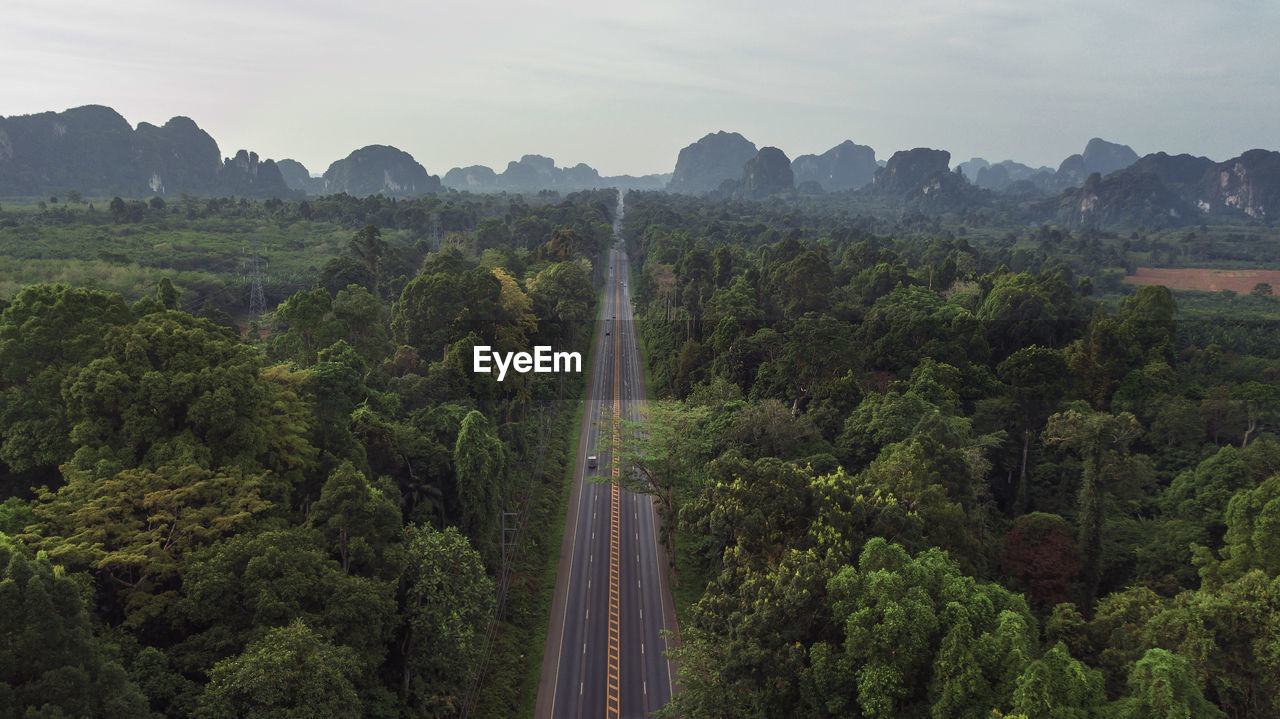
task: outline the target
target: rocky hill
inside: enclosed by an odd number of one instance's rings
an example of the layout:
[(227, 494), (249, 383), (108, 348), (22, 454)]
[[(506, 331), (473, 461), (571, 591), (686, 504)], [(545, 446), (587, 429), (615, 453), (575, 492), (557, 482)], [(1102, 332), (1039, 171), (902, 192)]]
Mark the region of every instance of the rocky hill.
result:
[(860, 188), (871, 182), (878, 167), (874, 149), (847, 140), (819, 155), (802, 155), (795, 158), (791, 164), (795, 183), (817, 182), (826, 192), (835, 192)]
[(324, 189), (324, 182), (322, 177), (313, 177), (308, 169), (301, 163), (292, 159), (284, 159), (276, 163), (286, 183), (291, 189), (304, 192), (309, 195), (315, 195), (322, 194)]
[(792, 168), (792, 163), (780, 149), (773, 147), (764, 147), (756, 155), (745, 163), (739, 183), (738, 196), (744, 199), (761, 199), (775, 194), (794, 191), (795, 187), (795, 180)]
[(1188, 154), (1170, 155), (1160, 151), (1143, 157), (1125, 169), (1132, 172), (1149, 172), (1157, 176), (1163, 184), (1176, 191), (1184, 190), (1192, 194), (1196, 193), (1196, 187), (1215, 163), (1210, 158), (1193, 156)]
[(1197, 203), (1200, 210), (1207, 213), (1228, 214), (1238, 214), (1257, 219), (1280, 217), (1280, 152), (1254, 149), (1228, 161), (1214, 165), (1207, 170), (1200, 182)]
[(1095, 172), (1088, 177), (1081, 188), (1069, 188), (1057, 200), (1056, 221), (1072, 229), (1114, 227), (1174, 227), (1198, 220), (1199, 214), (1194, 206), (1163, 184), (1157, 175), (1151, 172), (1124, 170), (1104, 177)]
[(877, 170), (871, 184), (860, 192), (889, 198), (896, 204), (915, 210), (944, 212), (972, 207), (989, 201), (987, 196), (968, 182), (961, 173), (949, 170), (950, 152), (926, 148), (916, 148), (911, 150), (895, 152), (883, 168)]
[(74, 189), (89, 197), (141, 197), (189, 194), (233, 194), (256, 197), (287, 196), (291, 194), (272, 162), (259, 162), (244, 151), (223, 162), (216, 142), (190, 118), (176, 116), (160, 127), (143, 121), (135, 129), (115, 110), (97, 104), (62, 111), (0, 118), (0, 196), (44, 196)]
[(411, 155), (394, 147), (382, 145), (370, 145), (354, 151), (344, 159), (332, 163), (323, 175), (324, 193), (345, 193), (355, 196), (382, 194), (392, 197), (407, 197), (438, 193), (442, 187), (439, 177), (430, 175)]
[(240, 150), (235, 157), (225, 159), (217, 179), (213, 194), (221, 195), (264, 198), (275, 197), (288, 197), (293, 193), (285, 182), (282, 174), (273, 160), (260, 160), (256, 153)]
[(707, 193), (716, 190), (727, 180), (737, 181), (741, 177), (745, 163), (757, 154), (756, 146), (739, 134), (721, 131), (707, 135), (680, 151), (671, 179), (667, 187), (668, 191), (689, 194)]
[(1046, 167), (1032, 168), (1024, 164), (1008, 160), (978, 170), (972, 183), (981, 188), (999, 191), (1004, 190), (1017, 183), (1025, 181), (1033, 183), (1040, 182), (1046, 182), (1052, 177), (1053, 171)]
[(1080, 187), (1091, 174), (1097, 173), (1104, 177), (1109, 174), (1128, 167), (1140, 158), (1129, 146), (1109, 142), (1098, 138), (1093, 138), (1087, 144), (1083, 153), (1070, 156), (1063, 161), (1049, 183), (1053, 188)]
[(571, 191), (612, 187), (623, 189), (657, 190), (665, 187), (670, 175), (651, 175), (638, 177), (627, 175), (602, 177), (594, 168), (583, 163), (568, 168), (556, 167), (553, 159), (538, 155), (525, 155), (518, 161), (511, 161), (501, 174), (486, 166), (478, 165), (448, 170), (443, 179), (443, 186), (453, 189), (475, 192), (535, 192), (544, 190)]

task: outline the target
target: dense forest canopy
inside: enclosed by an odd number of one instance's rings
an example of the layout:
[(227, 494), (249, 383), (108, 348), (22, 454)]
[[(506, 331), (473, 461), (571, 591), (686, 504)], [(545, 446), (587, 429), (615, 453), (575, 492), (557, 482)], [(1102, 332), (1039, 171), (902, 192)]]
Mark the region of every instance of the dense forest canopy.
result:
[[(676, 544), (678, 579), (689, 588), (678, 657), (683, 688), (668, 714), (683, 717), (928, 716), (1280, 716), (1277, 652), (1280, 588), (1274, 561), (1275, 477), (1280, 470), (1280, 366), (1274, 298), (1182, 293), (1118, 283), (1145, 237), (1015, 226), (994, 239), (964, 228), (988, 219), (953, 214), (891, 221), (775, 202), (753, 205), (632, 192), (624, 224), (637, 269), (638, 318), (655, 395), (666, 398), (650, 418), (655, 427), (681, 427), (679, 448), (638, 447), (641, 484), (673, 498), (663, 504)], [(675, 455), (684, 458), (678, 481), (653, 481), (647, 468)], [(1230, 229), (1204, 228), (1200, 234), (1228, 238)]]
[[(0, 314), (0, 584), (1, 623), (0, 716), (453, 716), (466, 704), (482, 715), (509, 716), (527, 696), (522, 657), (534, 645), (543, 573), (564, 471), (582, 378), (523, 375), (503, 381), (470, 371), (470, 347), (483, 343), (506, 349), (544, 343), (583, 351), (592, 333), (600, 263), (617, 199), (611, 192), (497, 205), (495, 200), (419, 203), (333, 197), (307, 203), (202, 200), (177, 209), (158, 204), (4, 217), (9, 229), (28, 230), (68, 255), (78, 255), (80, 235), (132, 227), (161, 237), (188, 231), (209, 238), (242, 221), (267, 233), (301, 222), (345, 235), (342, 248), (262, 317), (246, 318), (243, 309), (168, 271), (145, 296), (65, 283), (26, 285), (4, 300)], [(519, 509), (529, 526), (527, 551), (504, 555), (502, 513)], [(499, 584), (505, 612), (492, 627)], [(192, 254), (213, 249), (193, 240)]]
[[(628, 488), (654, 494), (671, 554), (681, 627), (680, 692), (667, 714), (689, 717), (855, 716), (1280, 716), (1280, 438), (1280, 301), (1269, 293), (1187, 292), (1124, 283), (1137, 266), (1272, 268), (1278, 261), (1272, 230), (1257, 222), (1123, 233), (1035, 224), (993, 211), (853, 211), (835, 195), (743, 201), (630, 191), (623, 223), (653, 405), (624, 452)], [(275, 716), (456, 716), (515, 716), (531, 707), (530, 665), (539, 658), (581, 380), (519, 375), (501, 383), (469, 369), (472, 346), (588, 348), (617, 199), (611, 190), (559, 195), (273, 200), (68, 201), (0, 207), (5, 282), (0, 307), (0, 600), (0, 716)], [(504, 563), (502, 511), (528, 516), (526, 548)], [(248, 315), (256, 262), (268, 312)]]

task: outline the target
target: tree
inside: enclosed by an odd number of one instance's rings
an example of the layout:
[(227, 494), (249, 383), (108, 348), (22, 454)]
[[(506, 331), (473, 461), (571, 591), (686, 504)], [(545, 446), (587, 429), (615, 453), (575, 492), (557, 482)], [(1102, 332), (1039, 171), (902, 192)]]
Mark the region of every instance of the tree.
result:
[(1005, 547), (1002, 553), (1004, 571), (1013, 577), (1017, 586), (1029, 594), (1032, 601), (1041, 606), (1051, 606), (1068, 601), (1069, 583), (1079, 571), (1079, 555), (1068, 524), (1058, 515), (1035, 512), (1019, 517), (1004, 538)]
[(1242, 490), (1231, 498), (1224, 514), (1226, 528), (1220, 562), (1214, 559), (1205, 547), (1195, 548), (1201, 576), (1208, 581), (1218, 583), (1241, 576), (1251, 570), (1258, 569), (1273, 577), (1280, 576), (1280, 475), (1267, 480), (1255, 488)]
[(1205, 719), (1225, 718), (1226, 714), (1205, 699), (1188, 663), (1184, 658), (1160, 648), (1152, 648), (1134, 666), (1128, 680), (1131, 695), (1117, 702), (1114, 715), (1123, 719), (1161, 719), (1165, 717), (1201, 717)]
[(344, 462), (330, 474), (317, 501), (312, 505), (308, 524), (318, 529), (345, 572), (392, 579), (398, 572), (396, 544), (401, 532), (401, 519), (399, 510), (395, 503), (369, 484), (368, 480), (349, 462)]
[(163, 277), (158, 284), (156, 294), (156, 301), (165, 309), (177, 309), (179, 295), (171, 280), (167, 277)]
[(574, 262), (561, 262), (544, 269), (527, 282), (529, 295), (533, 302), (533, 308), (539, 322), (538, 336), (544, 340), (574, 344), (582, 335), (582, 329), (590, 320), (595, 309), (596, 294), (582, 265)]
[(997, 374), (1010, 388), (1010, 394), (1019, 407), (1021, 419), (1022, 448), (1018, 482), (1013, 509), (1015, 515), (1025, 512), (1029, 500), (1026, 487), (1027, 465), (1031, 440), (1049, 416), (1065, 392), (1065, 384), (1069, 375), (1066, 363), (1059, 352), (1033, 345), (1016, 350), (997, 367)]
[(243, 528), (251, 519), (273, 506), (260, 495), (265, 479), (230, 467), (217, 472), (190, 466), (164, 466), (152, 471), (142, 469), (126, 470), (109, 479), (74, 479), (55, 492), (44, 491), (33, 510), (40, 526), (30, 540), (48, 551), (51, 558), (74, 567), (91, 569), (124, 594), (123, 609), (128, 626), (135, 627), (160, 616), (177, 595), (180, 569), (187, 555)]
[(389, 251), (389, 245), (382, 239), (380, 229), (374, 225), (367, 225), (354, 235), (348, 246), (349, 251), (364, 263), (370, 274), (374, 279), (375, 285), (381, 281), (381, 271), (383, 258)]
[[(912, 557), (899, 546), (874, 537), (865, 545), (857, 566), (843, 568), (827, 582), (831, 619), (838, 632), (839, 642), (816, 644), (810, 649), (813, 676), (824, 678), (817, 688), (827, 711), (816, 715), (846, 716), (859, 714), (871, 718), (927, 715), (931, 706), (938, 716), (986, 717), (992, 707), (1007, 706), (1015, 681), (1031, 660), (1035, 642), (1034, 619), (1022, 598), (994, 584), (981, 583), (966, 575), (937, 548)], [(932, 682), (920, 680), (932, 675)]]
[[(619, 465), (624, 468), (621, 478), (625, 486), (632, 491), (649, 494), (656, 498), (662, 519), (661, 535), (674, 568), (676, 514), (698, 483), (699, 476), (710, 452), (711, 438), (704, 428), (711, 409), (668, 400), (647, 403), (642, 411), (642, 420), (637, 423), (623, 422), (618, 430), (622, 446), (609, 448), (610, 452), (617, 452)], [(602, 435), (609, 435), (612, 420), (611, 416), (603, 422)], [(612, 475), (602, 474), (599, 479), (612, 482)]]
[(1060, 444), (1072, 448), (1079, 454), (1082, 464), (1082, 474), (1079, 495), (1079, 546), (1083, 560), (1082, 567), (1086, 599), (1091, 601), (1096, 595), (1101, 578), (1102, 558), (1102, 538), (1104, 495), (1108, 489), (1108, 475), (1118, 470), (1128, 457), (1128, 446), (1141, 434), (1141, 427), (1133, 415), (1125, 412), (1115, 416), (1078, 407), (1050, 416), (1044, 434), (1045, 444)]
[(338, 291), (334, 297), (330, 308), (336, 321), (345, 329), (345, 341), (371, 366), (377, 366), (390, 354), (392, 346), (387, 329), (387, 310), (369, 290), (357, 284), (352, 284)]
[(1099, 716), (1105, 702), (1102, 674), (1072, 657), (1063, 643), (1058, 642), (1054, 647), (1029, 664), (1018, 678), (1011, 705), (1012, 711), (1030, 717), (1050, 719), (1088, 719)]
[(1273, 289), (1270, 283), (1260, 282), (1254, 285), (1250, 292), (1251, 296), (1264, 297), (1268, 297), (1273, 295)]
[(70, 438), (79, 448), (68, 467), (71, 472), (110, 476), (126, 468), (171, 465), (194, 465), (210, 469), (231, 464), (253, 469), (264, 446), (263, 429), (255, 422), (265, 393), (259, 379), (260, 360), (256, 352), (227, 330), (181, 312), (169, 311), (149, 315), (130, 325), (117, 327), (107, 333), (102, 356), (75, 370), (64, 381), (62, 394), (72, 426)]
[(210, 671), (209, 680), (194, 716), (200, 719), (359, 719), (364, 713), (355, 684), (361, 676), (361, 665), (350, 648), (333, 645), (299, 618), (285, 626), (272, 629), (237, 656), (219, 662)]
[(172, 650), (181, 670), (188, 672), (207, 671), (219, 661), (243, 652), (246, 646), (267, 635), (272, 628), (286, 627), (298, 618), (330, 641), (351, 648), (367, 673), (384, 662), (388, 643), (395, 626), (395, 585), (345, 572), (337, 561), (331, 558), (323, 536), (307, 527), (237, 534), (208, 548), (187, 563), (182, 573), (183, 599), (174, 610), (174, 620), (182, 629), (183, 641)]
[(0, 625), (0, 715), (7, 717), (85, 717), (105, 719), (124, 716), (146, 716), (147, 701), (117, 663), (106, 658), (106, 652), (92, 632), (90, 620), (77, 582), (52, 564), (43, 552), (32, 561), (0, 536)]
[(133, 322), (132, 314), (120, 296), (96, 290), (46, 284), (28, 286), (19, 292), (0, 316), (0, 439), (0, 458), (15, 472), (39, 468), (52, 469), (69, 459), (75, 448), (69, 438), (73, 421), (62, 397), (63, 381), (77, 368), (101, 356), (111, 328)]
[(324, 288), (296, 292), (276, 309), (275, 318), (286, 326), (286, 331), (277, 334), (273, 341), (279, 356), (291, 358), (303, 366), (315, 365), (318, 350), (330, 345), (344, 334), (342, 323), (335, 320), (333, 309), (333, 299)]
[(496, 436), (488, 419), (480, 411), (472, 410), (464, 418), (459, 429), (454, 449), (454, 463), (457, 479), (457, 491), (462, 510), (459, 525), (489, 566), (497, 566), (499, 555), (498, 535), (503, 501), (507, 499), (506, 460), (503, 442)]
[(449, 527), (443, 531), (411, 525), (405, 529), (406, 567), (401, 579), (403, 596), (402, 625), (397, 645), (402, 665), (401, 694), (406, 703), (424, 716), (450, 716), (466, 686), (494, 601), (494, 583), (485, 573), (481, 557), (455, 528)]

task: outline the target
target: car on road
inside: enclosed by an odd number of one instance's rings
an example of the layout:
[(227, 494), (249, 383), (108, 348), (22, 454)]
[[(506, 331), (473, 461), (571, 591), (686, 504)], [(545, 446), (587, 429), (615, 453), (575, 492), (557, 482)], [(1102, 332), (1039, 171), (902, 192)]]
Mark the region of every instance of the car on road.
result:
[(587, 460), (587, 465), (589, 469), (594, 469), (598, 467), (598, 459), (597, 455), (588, 455)]

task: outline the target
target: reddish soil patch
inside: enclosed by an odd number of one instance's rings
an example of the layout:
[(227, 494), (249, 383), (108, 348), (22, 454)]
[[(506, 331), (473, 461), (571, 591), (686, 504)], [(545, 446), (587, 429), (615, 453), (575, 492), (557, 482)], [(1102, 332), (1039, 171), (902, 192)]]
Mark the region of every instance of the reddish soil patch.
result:
[(1142, 285), (1163, 285), (1171, 289), (1212, 291), (1231, 290), (1241, 294), (1248, 294), (1257, 283), (1269, 283), (1280, 295), (1280, 271), (1272, 270), (1220, 270), (1185, 268), (1151, 268), (1139, 267), (1135, 274), (1124, 277), (1126, 282)]

